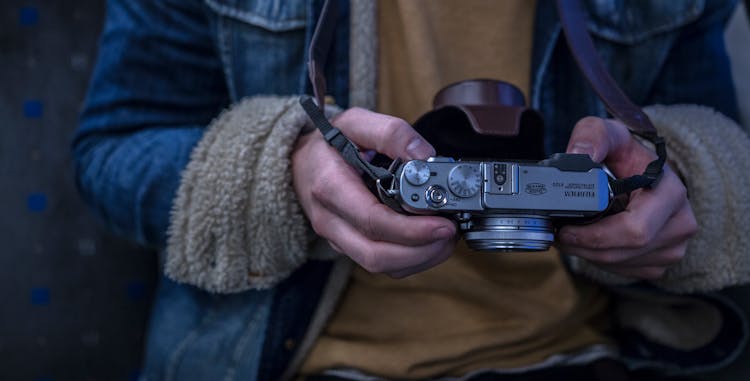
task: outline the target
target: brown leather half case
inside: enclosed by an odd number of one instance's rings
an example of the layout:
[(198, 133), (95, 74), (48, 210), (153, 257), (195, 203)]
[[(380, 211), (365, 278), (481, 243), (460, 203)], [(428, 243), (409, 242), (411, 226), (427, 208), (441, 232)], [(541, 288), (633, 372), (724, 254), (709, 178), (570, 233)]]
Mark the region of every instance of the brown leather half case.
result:
[(447, 156), (457, 158), (531, 160), (540, 160), (544, 158), (542, 117), (533, 109), (526, 107), (523, 95), (519, 89), (504, 81), (484, 79), (474, 79), (451, 84), (437, 93), (433, 102), (434, 109), (420, 117), (414, 124), (414, 128), (434, 146), (439, 156)]

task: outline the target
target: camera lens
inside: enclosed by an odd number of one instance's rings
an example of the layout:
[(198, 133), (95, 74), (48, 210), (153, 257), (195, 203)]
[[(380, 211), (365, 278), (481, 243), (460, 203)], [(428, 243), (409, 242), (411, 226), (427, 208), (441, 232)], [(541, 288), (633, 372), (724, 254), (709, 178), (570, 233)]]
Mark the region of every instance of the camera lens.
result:
[(468, 229), (464, 231), (464, 237), (468, 246), (474, 250), (513, 251), (541, 251), (548, 250), (554, 239), (552, 222), (548, 217), (533, 215), (474, 215)]

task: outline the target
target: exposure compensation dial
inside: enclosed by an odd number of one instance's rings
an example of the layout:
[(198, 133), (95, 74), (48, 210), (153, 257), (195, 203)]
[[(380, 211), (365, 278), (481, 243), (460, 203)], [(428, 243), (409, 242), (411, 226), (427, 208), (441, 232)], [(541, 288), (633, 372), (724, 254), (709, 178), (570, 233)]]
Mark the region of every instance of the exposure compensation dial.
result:
[(413, 160), (405, 164), (403, 171), (406, 179), (411, 185), (418, 186), (425, 184), (429, 180), (430, 174), (430, 170), (427, 162), (420, 160)]

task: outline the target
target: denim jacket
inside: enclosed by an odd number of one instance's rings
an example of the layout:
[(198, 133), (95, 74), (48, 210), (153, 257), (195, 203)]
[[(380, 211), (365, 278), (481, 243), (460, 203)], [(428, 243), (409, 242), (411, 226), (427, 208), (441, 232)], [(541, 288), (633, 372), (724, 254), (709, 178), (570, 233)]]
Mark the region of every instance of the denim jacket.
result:
[[(206, 127), (225, 107), (245, 97), (263, 94), (299, 94), (311, 92), (305, 66), (307, 46), (323, 1), (315, 0), (110, 0), (98, 59), (73, 145), (78, 186), (84, 198), (114, 232), (155, 249), (164, 249), (172, 202), (183, 170)], [(306, 329), (332, 264), (311, 260), (275, 288), (221, 296), (163, 279), (158, 289), (150, 326), (144, 373), (145, 379), (279, 379)], [(637, 104), (697, 103), (709, 106), (737, 120), (737, 110), (723, 38), (724, 25), (734, 7), (735, 0), (656, 0), (644, 3), (621, 0), (588, 0), (589, 26), (599, 52), (616, 81)], [(548, 152), (563, 152), (574, 122), (587, 115), (607, 116), (603, 106), (583, 80), (564, 42), (553, 2), (540, 0), (536, 15), (533, 44), (531, 105), (542, 112), (548, 129), (545, 144)], [(327, 69), (328, 91), (343, 108), (349, 104), (349, 30), (339, 26)], [(348, 25), (348, 1), (341, 1), (339, 25)]]

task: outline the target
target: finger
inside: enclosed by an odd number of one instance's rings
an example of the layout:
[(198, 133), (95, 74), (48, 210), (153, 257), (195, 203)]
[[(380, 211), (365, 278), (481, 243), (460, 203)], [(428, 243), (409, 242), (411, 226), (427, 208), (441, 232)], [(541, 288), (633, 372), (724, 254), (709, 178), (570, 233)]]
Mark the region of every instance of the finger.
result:
[(426, 245), (418, 246), (406, 246), (387, 242), (370, 240), (345, 221), (339, 218), (331, 218), (325, 229), (325, 234), (332, 238), (328, 240), (332, 243), (332, 247), (337, 248), (369, 272), (376, 273), (398, 273), (408, 269), (415, 271), (420, 268), (425, 269), (431, 264), (436, 264), (441, 262), (451, 255), (453, 245), (451, 239), (436, 241)]
[(687, 241), (680, 241), (670, 246), (666, 246), (657, 248), (644, 252), (635, 253), (629, 250), (617, 250), (594, 252), (582, 252), (561, 247), (558, 248), (566, 254), (578, 256), (584, 258), (590, 262), (600, 266), (605, 266), (609, 268), (621, 268), (660, 267), (667, 267), (672, 266), (681, 261), (685, 254), (687, 246)]
[(422, 159), (435, 155), (435, 149), (405, 121), (395, 117), (359, 108), (352, 108), (339, 115), (332, 123), (336, 127), (347, 137), (360, 147), (373, 149), (388, 156), (393, 159), (400, 158), (405, 160)]
[(327, 209), (339, 216), (365, 236), (374, 241), (383, 241), (412, 246), (424, 245), (435, 241), (451, 238), (456, 235), (456, 226), (451, 220), (436, 216), (409, 216), (397, 213), (378, 201), (366, 188), (359, 177), (353, 175), (351, 170), (341, 168), (331, 167), (317, 179), (311, 191), (314, 199)]
[[(395, 278), (403, 278), (429, 269), (443, 262), (451, 256), (455, 243), (455, 239), (438, 242), (415, 248), (415, 253), (424, 258), (424, 253), (435, 253), (432, 255), (428, 255), (426, 261), (417, 263), (416, 265), (403, 268), (391, 269), (383, 268), (389, 276)], [(325, 222), (321, 224), (323, 228), (315, 230), (317, 234), (324, 237), (332, 237), (328, 240), (328, 244), (337, 252), (348, 256), (357, 262), (363, 256), (367, 254), (353, 252), (354, 246), (361, 247), (372, 244), (371, 242), (363, 242), (347, 245), (348, 250), (343, 248), (337, 241), (341, 241), (341, 237), (349, 231), (346, 227), (339, 224), (347, 224), (341, 218), (330, 212), (322, 208), (318, 212), (318, 219)], [(370, 265), (368, 271), (373, 272), (378, 272), (379, 268)], [(387, 253), (382, 251), (381, 255), (387, 258)], [(391, 261), (394, 265), (401, 262), (396, 261)], [(355, 232), (355, 240), (362, 239), (357, 237)], [(387, 259), (380, 259), (384, 261)]]
[(579, 256), (595, 263), (635, 267), (640, 266), (658, 266), (674, 264), (683, 257), (687, 246), (687, 239), (697, 231), (697, 224), (688, 203), (679, 212), (672, 216), (661, 231), (657, 240), (642, 248), (589, 249), (584, 247), (567, 245), (558, 242), (559, 249), (566, 254)]
[(374, 199), (368, 201), (367, 195), (342, 195), (340, 200), (334, 201), (329, 195), (320, 200), (324, 206), (344, 219), (351, 225), (355, 227), (365, 236), (374, 241), (382, 241), (413, 246), (428, 244), (437, 240), (449, 239), (456, 235), (456, 228), (454, 223), (446, 218), (434, 216), (408, 216), (397, 213)]
[(596, 250), (625, 248), (634, 249), (644, 248), (651, 244), (652, 240), (656, 239), (669, 218), (685, 206), (687, 202), (685, 187), (673, 172), (665, 167), (665, 174), (658, 187), (648, 190), (640, 190), (633, 192), (629, 203), (625, 211), (606, 217), (601, 220), (589, 225), (568, 225), (560, 229), (558, 236), (561, 242), (566, 245)]
[(623, 268), (656, 267), (670, 267), (680, 262), (684, 257), (687, 247), (687, 241), (682, 241), (674, 245), (660, 248), (646, 254), (641, 255), (620, 263), (617, 265)]
[(566, 152), (571, 153), (582, 153), (589, 154), (595, 162), (605, 162), (617, 177), (624, 177), (641, 174), (650, 162), (657, 158), (655, 153), (642, 145), (632, 137), (626, 126), (619, 121), (612, 119), (605, 119), (594, 117), (587, 117), (580, 120), (573, 129)]
[(389, 272), (388, 275), (393, 278), (399, 279), (425, 271), (444, 262), (452, 255), (455, 250), (456, 239), (451, 239), (449, 244), (444, 247), (444, 251), (435, 256), (431, 259), (423, 263), (416, 266), (393, 272)]
[(626, 144), (630, 137), (627, 129), (613, 121), (591, 116), (584, 118), (577, 122), (571, 134), (566, 152), (570, 153), (587, 154), (596, 162), (601, 162), (609, 153)]
[(332, 167), (343, 175), (355, 178), (359, 177), (357, 171), (346, 163), (341, 155), (325, 141), (319, 130), (314, 132), (300, 137), (292, 155), (293, 186), (305, 213), (309, 217), (311, 210), (318, 205), (311, 192), (317, 182), (326, 179), (325, 173), (335, 176), (339, 175), (330, 173)]

